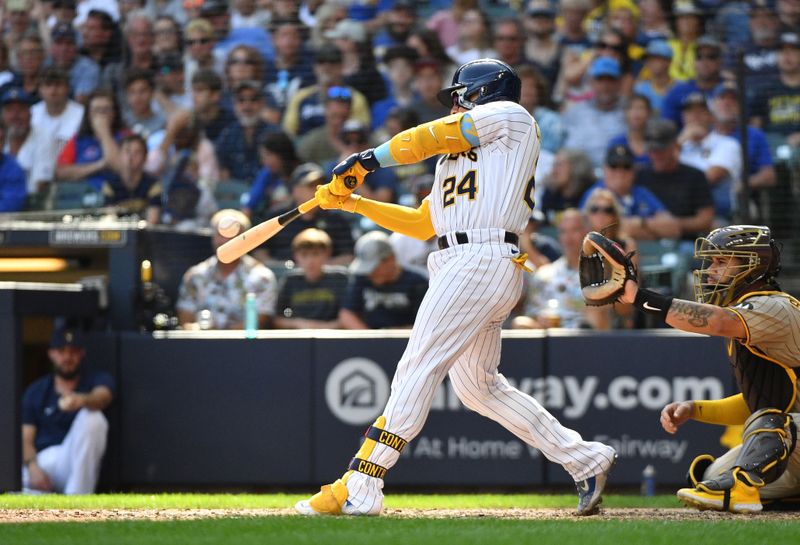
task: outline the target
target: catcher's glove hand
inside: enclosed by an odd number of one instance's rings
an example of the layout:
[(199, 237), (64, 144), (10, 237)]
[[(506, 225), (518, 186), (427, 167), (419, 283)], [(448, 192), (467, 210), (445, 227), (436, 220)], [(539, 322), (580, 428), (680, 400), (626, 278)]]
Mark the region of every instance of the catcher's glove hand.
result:
[(333, 178), (330, 184), (330, 189), (332, 194), (340, 196), (347, 196), (363, 183), (365, 177), (371, 172), (381, 167), (374, 155), (374, 149), (369, 149), (359, 153), (355, 153), (350, 155), (334, 167), (333, 172)]
[(587, 306), (600, 306), (614, 303), (624, 294), (625, 284), (628, 279), (637, 281), (637, 270), (631, 259), (635, 252), (626, 254), (618, 244), (598, 232), (592, 231), (585, 236), (582, 244), (579, 269), (582, 293)]

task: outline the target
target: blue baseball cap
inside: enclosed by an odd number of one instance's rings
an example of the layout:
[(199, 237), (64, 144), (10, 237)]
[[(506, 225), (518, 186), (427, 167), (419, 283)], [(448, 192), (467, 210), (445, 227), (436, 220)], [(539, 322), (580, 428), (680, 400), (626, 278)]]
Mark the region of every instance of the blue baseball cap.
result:
[(724, 94), (729, 93), (734, 94), (737, 98), (740, 94), (736, 84), (732, 81), (724, 81), (717, 85), (713, 91), (712, 95), (712, 99), (716, 99)]
[(661, 57), (669, 59), (672, 59), (673, 55), (673, 51), (666, 40), (653, 40), (648, 43), (645, 54), (647, 56), (652, 56)]
[(83, 348), (84, 346), (83, 334), (79, 329), (68, 327), (58, 327), (53, 332), (51, 336), (50, 343), (50, 348), (63, 348), (68, 346), (78, 348)]
[(12, 103), (21, 103), (31, 106), (34, 102), (34, 98), (23, 89), (18, 87), (12, 87), (4, 92), (0, 98), (0, 104), (4, 105)]
[(591, 78), (608, 77), (612, 77), (616, 79), (621, 78), (621, 70), (618, 61), (609, 57), (598, 57), (591, 63), (588, 73)]

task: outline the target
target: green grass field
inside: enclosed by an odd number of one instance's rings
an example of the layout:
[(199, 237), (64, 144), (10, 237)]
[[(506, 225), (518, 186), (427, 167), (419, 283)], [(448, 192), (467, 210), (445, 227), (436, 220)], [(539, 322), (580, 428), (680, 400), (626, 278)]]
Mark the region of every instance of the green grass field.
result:
[[(404, 514), (372, 518), (308, 518), (276, 512), (263, 516), (234, 516), (237, 510), (285, 510), (305, 496), (283, 494), (260, 495), (101, 495), (80, 497), (0, 495), (0, 515), (20, 510), (34, 510), (37, 515), (51, 510), (78, 509), (88, 513), (87, 522), (0, 523), (0, 545), (57, 544), (93, 545), (210, 544), (311, 544), (326, 545), (389, 544), (402, 543), (519, 545), (524, 543), (568, 545), (585, 543), (593, 545), (662, 544), (743, 544), (780, 543), (794, 540), (800, 530), (800, 517), (771, 515), (737, 516), (716, 513), (699, 515), (687, 509), (685, 519), (675, 509), (680, 507), (672, 495), (643, 498), (636, 496), (610, 495), (603, 500), (606, 511), (598, 517), (580, 518), (568, 516), (575, 504), (574, 495), (392, 495), (387, 497), (386, 509)], [(197, 520), (103, 520), (110, 510), (176, 510), (204, 509), (231, 510), (231, 517)], [(523, 520), (494, 515), (508, 509), (554, 509), (564, 510), (542, 520)], [(424, 512), (413, 517), (413, 510), (477, 510), (447, 518), (429, 518)], [(651, 509), (647, 517), (625, 518), (625, 508)], [(480, 509), (493, 510), (489, 516), (481, 516)]]

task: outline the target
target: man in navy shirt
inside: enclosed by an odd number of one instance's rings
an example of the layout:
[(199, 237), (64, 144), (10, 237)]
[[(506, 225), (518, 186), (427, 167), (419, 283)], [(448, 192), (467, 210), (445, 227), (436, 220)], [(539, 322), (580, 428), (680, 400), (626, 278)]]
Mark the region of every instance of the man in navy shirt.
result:
[(391, 245), (386, 234), (380, 231), (371, 231), (360, 237), (355, 246), (355, 258), (350, 267), (352, 277), (339, 314), (340, 325), (347, 329), (409, 328), (413, 325), (415, 317), (428, 286), (428, 280), (419, 274), (402, 268), (397, 262)]
[[(0, 212), (14, 212), (22, 210), (25, 204), (27, 194), (25, 173), (14, 157), (0, 149)], [(4, 122), (0, 118), (0, 143), (5, 141), (6, 130)]]
[(93, 494), (98, 479), (102, 457), (106, 447), (108, 424), (102, 412), (113, 401), (114, 381), (107, 373), (92, 373), (81, 369), (85, 352), (81, 332), (75, 328), (59, 327), (52, 334), (48, 355), (53, 365), (53, 373), (45, 376), (32, 383), (24, 393), (22, 411), (23, 467), (23, 489), (76, 494)]

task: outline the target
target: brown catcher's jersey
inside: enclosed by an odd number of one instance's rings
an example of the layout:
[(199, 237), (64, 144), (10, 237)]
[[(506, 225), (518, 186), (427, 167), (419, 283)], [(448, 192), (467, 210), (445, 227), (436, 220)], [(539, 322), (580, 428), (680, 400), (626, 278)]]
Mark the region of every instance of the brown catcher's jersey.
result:
[(524, 107), (512, 102), (502, 101), (477, 106), (468, 112), (474, 123), (480, 145), (466, 152), (441, 157), (437, 165), (434, 185), (429, 197), (431, 221), (438, 236), (453, 231), (463, 231), (475, 229), (500, 228), (517, 234), (522, 233), (527, 225), (534, 203), (534, 173), (539, 153), (541, 139), (538, 125)]
[(745, 339), (728, 341), (728, 353), (738, 385), (751, 411), (767, 408), (777, 408), (786, 412), (799, 412), (800, 408), (797, 398), (798, 383), (795, 368), (800, 367), (800, 301), (785, 293), (777, 291), (762, 291), (746, 294), (728, 309), (740, 317), (748, 333)]

